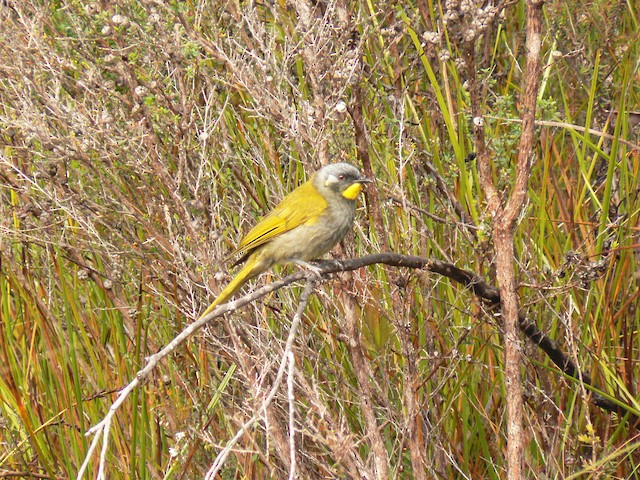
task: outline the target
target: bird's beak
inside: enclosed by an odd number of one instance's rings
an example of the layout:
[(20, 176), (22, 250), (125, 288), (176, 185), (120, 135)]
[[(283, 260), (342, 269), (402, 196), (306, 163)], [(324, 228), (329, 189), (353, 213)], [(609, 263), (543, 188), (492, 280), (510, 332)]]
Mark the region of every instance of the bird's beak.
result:
[(346, 198), (350, 200), (355, 200), (363, 188), (364, 184), (373, 182), (373, 180), (362, 175), (341, 193)]

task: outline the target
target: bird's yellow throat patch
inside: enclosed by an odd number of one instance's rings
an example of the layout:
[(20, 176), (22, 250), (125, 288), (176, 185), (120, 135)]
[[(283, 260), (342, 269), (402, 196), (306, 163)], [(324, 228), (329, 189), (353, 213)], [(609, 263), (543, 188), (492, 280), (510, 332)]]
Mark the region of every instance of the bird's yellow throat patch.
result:
[(364, 186), (360, 183), (354, 183), (348, 187), (342, 192), (342, 196), (350, 200), (355, 200), (361, 191), (363, 187)]

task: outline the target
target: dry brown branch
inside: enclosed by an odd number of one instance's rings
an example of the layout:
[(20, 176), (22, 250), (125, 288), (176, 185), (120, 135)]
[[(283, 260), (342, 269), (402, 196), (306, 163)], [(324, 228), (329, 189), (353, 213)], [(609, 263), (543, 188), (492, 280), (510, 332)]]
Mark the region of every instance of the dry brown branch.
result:
[(537, 95), (541, 69), (540, 53), (542, 41), (541, 35), (542, 1), (529, 0), (527, 4), (526, 67), (523, 78), (525, 83), (521, 100), (523, 108), (522, 119), (522, 134), (520, 140), (514, 185), (507, 201), (503, 202), (494, 183), (494, 173), (486, 143), (481, 92), (476, 77), (475, 42), (468, 42), (466, 52), (467, 72), (469, 76), (470, 92), (479, 173), (487, 202), (487, 207), (493, 221), (493, 236), (497, 280), (501, 294), (501, 309), (504, 323), (505, 361), (505, 385), (507, 409), (507, 429), (508, 445), (507, 450), (508, 478), (516, 480), (522, 477), (524, 440), (522, 428), (523, 414), (522, 382), (520, 373), (522, 348), (518, 333), (518, 322), (519, 308), (515, 274), (514, 229), (526, 197), (533, 158), (535, 115)]
[(356, 301), (350, 293), (345, 292), (342, 297), (345, 319), (347, 347), (350, 353), (358, 383), (359, 402), (365, 419), (367, 436), (371, 439), (371, 445), (373, 453), (375, 479), (382, 480), (389, 477), (389, 457), (380, 431), (381, 427), (380, 423), (376, 416), (374, 406), (374, 395), (370, 383), (372, 376), (370, 372), (370, 366), (366, 359), (362, 343), (360, 339), (360, 327), (359, 316), (356, 312)]
[(525, 87), (521, 101), (523, 108), (522, 118), (523, 122), (516, 169), (516, 177), (513, 189), (507, 203), (498, 209), (494, 218), (493, 238), (496, 254), (496, 274), (501, 294), (501, 307), (504, 325), (505, 359), (505, 386), (507, 409), (507, 430), (508, 444), (507, 448), (508, 478), (515, 480), (521, 479), (524, 463), (523, 405), (521, 371), (522, 357), (522, 345), (518, 334), (519, 320), (519, 302), (516, 284), (514, 234), (517, 219), (523, 208), (527, 192), (534, 152), (535, 118), (537, 95), (541, 70), (540, 54), (542, 42), (542, 0), (528, 0), (527, 7)]

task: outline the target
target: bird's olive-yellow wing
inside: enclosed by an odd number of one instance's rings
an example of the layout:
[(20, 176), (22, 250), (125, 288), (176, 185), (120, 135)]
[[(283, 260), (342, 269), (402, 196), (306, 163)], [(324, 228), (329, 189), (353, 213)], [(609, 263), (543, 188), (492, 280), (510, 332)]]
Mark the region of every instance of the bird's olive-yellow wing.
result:
[(316, 190), (310, 180), (297, 188), (288, 195), (266, 216), (255, 225), (241, 241), (234, 254), (241, 252), (249, 252), (262, 245), (274, 238), (299, 226), (315, 222), (327, 207), (327, 203), (323, 196)]

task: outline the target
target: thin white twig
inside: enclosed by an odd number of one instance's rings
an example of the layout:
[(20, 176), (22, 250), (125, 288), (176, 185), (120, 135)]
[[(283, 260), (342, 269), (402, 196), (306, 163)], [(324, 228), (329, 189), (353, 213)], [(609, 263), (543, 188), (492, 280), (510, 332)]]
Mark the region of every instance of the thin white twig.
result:
[[(101, 422), (100, 422), (86, 432), (85, 436), (94, 435), (95, 436), (85, 456), (85, 458), (77, 474), (77, 480), (82, 478), (87, 468), (92, 455), (96, 449), (102, 437), (103, 443), (99, 460), (99, 467), (96, 480), (106, 480), (105, 472), (106, 468), (106, 456), (108, 449), (108, 444), (109, 432), (112, 421), (117, 411), (127, 397), (140, 382), (140, 373), (147, 369), (151, 362), (149, 362), (145, 368), (139, 372), (137, 376), (123, 389), (120, 392), (117, 399), (111, 406), (108, 412)], [(155, 361), (150, 370), (155, 366)]]
[(289, 365), (287, 382), (288, 390), (289, 416), (289, 436), (290, 458), (290, 471), (289, 480), (295, 480), (296, 470), (296, 459), (295, 436), (295, 404), (294, 387), (295, 365), (295, 358), (293, 352), (289, 350), (288, 355), (288, 365)]
[[(256, 290), (250, 294), (220, 306), (208, 314), (201, 317), (196, 321), (189, 325), (168, 344), (155, 354), (148, 357), (145, 367), (138, 371), (135, 378), (120, 391), (117, 398), (111, 406), (108, 412), (102, 420), (86, 432), (86, 436), (95, 435), (76, 477), (77, 480), (81, 480), (86, 472), (91, 458), (101, 439), (103, 443), (100, 456), (98, 473), (95, 480), (106, 480), (106, 456), (108, 449), (110, 427), (117, 411), (134, 389), (154, 371), (158, 363), (173, 352), (183, 343), (214, 318), (230, 311), (235, 310), (276, 289), (283, 285), (283, 279)], [(314, 275), (312, 281), (313, 286), (317, 283), (317, 279)], [(297, 272), (302, 276), (309, 274), (306, 272)], [(294, 278), (290, 276), (288, 281)], [(303, 297), (307, 299), (311, 292), (307, 296)]]
[(240, 428), (235, 435), (219, 453), (206, 475), (204, 480), (213, 480), (219, 472), (236, 443), (257, 420), (261, 412), (265, 412), (275, 396), (283, 380), (285, 369), (288, 363), (288, 357), (290, 353), (293, 358), (292, 350), (297, 331), (301, 323), (303, 313), (306, 308), (309, 299), (319, 279), (317, 275), (313, 275), (308, 278), (305, 289), (301, 295), (299, 300), (299, 304), (292, 321), (289, 333), (276, 377), (270, 390), (267, 396), (260, 407), (256, 409), (256, 413), (246, 422)]
[[(561, 128), (580, 132), (605, 138), (609, 140), (614, 140), (615, 136), (602, 131), (574, 124), (563, 122), (540, 120), (535, 120), (535, 126), (544, 126)], [(522, 120), (518, 118), (508, 118), (486, 115), (485, 118), (493, 119), (509, 123), (522, 123)], [(640, 145), (618, 137), (617, 141), (635, 150), (640, 150)]]

